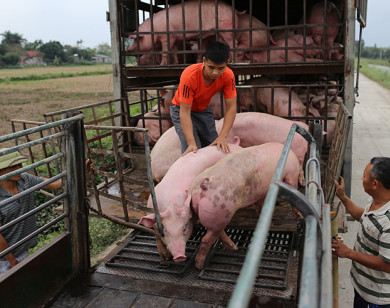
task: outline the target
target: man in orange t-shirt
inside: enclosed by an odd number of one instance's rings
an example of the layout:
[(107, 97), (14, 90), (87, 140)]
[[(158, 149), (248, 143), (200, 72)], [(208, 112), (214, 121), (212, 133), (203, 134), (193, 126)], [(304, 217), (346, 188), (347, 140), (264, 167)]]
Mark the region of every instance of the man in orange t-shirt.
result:
[[(214, 42), (207, 46), (203, 59), (203, 63), (194, 64), (188, 67), (182, 72), (179, 86), (172, 101), (170, 112), (175, 129), (181, 141), (181, 150), (184, 155), (190, 152), (196, 152), (198, 148), (204, 147), (210, 145), (217, 145), (217, 148), (229, 153), (229, 148), (226, 139), (234, 121), (236, 113), (236, 107), (237, 95), (235, 85), (235, 78), (231, 69), (227, 67), (227, 63), (229, 56), (229, 50), (227, 46), (220, 42)], [(215, 126), (215, 122), (212, 111), (209, 106), (210, 100), (215, 94), (222, 90), (225, 98), (226, 110), (222, 129), (218, 137)]]

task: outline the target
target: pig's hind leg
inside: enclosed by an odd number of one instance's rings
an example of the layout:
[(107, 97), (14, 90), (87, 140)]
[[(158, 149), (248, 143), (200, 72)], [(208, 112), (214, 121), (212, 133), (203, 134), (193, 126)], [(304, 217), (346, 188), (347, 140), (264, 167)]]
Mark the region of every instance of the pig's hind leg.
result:
[(215, 242), (221, 235), (220, 233), (216, 233), (210, 230), (209, 229), (205, 235), (204, 235), (202, 239), (200, 248), (198, 253), (195, 259), (195, 263), (196, 268), (200, 270), (203, 269), (205, 260), (208, 252), (209, 251), (211, 247)]
[(229, 237), (226, 233), (227, 232), (223, 231), (219, 238), (226, 249), (231, 250), (238, 250), (237, 246), (235, 244)]

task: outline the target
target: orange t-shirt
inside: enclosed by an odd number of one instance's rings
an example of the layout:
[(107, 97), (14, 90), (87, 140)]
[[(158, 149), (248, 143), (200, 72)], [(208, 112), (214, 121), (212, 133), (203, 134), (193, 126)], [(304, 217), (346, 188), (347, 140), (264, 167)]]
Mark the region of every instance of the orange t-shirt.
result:
[(208, 106), (212, 97), (221, 90), (223, 90), (223, 94), (226, 99), (232, 98), (236, 96), (235, 79), (233, 72), (228, 66), (224, 71), (222, 75), (215, 80), (212, 85), (208, 86), (204, 83), (203, 72), (204, 63), (197, 63), (186, 68), (182, 73), (179, 86), (172, 101), (174, 105), (180, 106), (180, 102), (191, 105), (191, 111), (198, 112), (205, 110)]

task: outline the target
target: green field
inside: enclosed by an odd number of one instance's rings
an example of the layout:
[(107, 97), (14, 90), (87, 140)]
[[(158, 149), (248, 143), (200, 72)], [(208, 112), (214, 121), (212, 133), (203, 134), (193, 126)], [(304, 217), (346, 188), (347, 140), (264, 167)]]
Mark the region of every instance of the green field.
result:
[[(377, 68), (370, 66), (369, 65), (369, 64), (382, 66), (390, 67), (390, 62), (386, 60), (378, 60), (362, 58), (360, 62), (360, 73), (364, 74), (364, 75), (372, 80), (377, 82), (388, 89), (390, 89), (390, 72)], [(357, 71), (357, 60), (355, 60), (355, 71)]]

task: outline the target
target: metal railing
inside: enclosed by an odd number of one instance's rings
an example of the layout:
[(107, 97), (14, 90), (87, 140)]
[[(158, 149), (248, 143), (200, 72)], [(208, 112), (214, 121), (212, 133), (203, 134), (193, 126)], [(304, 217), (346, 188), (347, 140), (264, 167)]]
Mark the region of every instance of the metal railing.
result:
[[(321, 187), (320, 168), (315, 141), (311, 134), (297, 124), (293, 124), (288, 136), (263, 206), (247, 256), (228, 307), (235, 308), (248, 306), (257, 272), (264, 249), (276, 202), (278, 196), (288, 202), (298, 210), (304, 218), (306, 226), (304, 247), (299, 294), (299, 307), (332, 307), (332, 291), (331, 268), (330, 229), (329, 208), (325, 206), (323, 194)], [(302, 135), (309, 142), (309, 158), (306, 164), (306, 196), (281, 181), (282, 175), (293, 138), (296, 132)], [(321, 211), (323, 221), (320, 220)]]
[[(15, 146), (0, 150), (0, 156), (19, 151), (24, 151), (32, 153), (34, 146), (42, 146), (46, 148), (48, 142), (53, 141), (60, 145), (60, 149), (58, 153), (54, 152), (50, 155), (45, 150), (45, 157), (26, 166), (0, 176), (0, 182), (7, 180), (15, 176), (29, 171), (31, 172), (37, 168), (46, 165), (50, 170), (50, 163), (60, 163), (63, 171), (54, 176), (50, 173), (50, 179), (40, 183), (0, 202), (0, 208), (10, 203), (25, 197), (58, 180), (61, 179), (62, 183), (63, 192), (46, 202), (5, 224), (0, 227), (0, 233), (45, 209), (60, 202), (64, 205), (64, 212), (42, 226), (26, 237), (20, 240), (1, 252), (0, 253), (0, 259), (17, 248), (47, 230), (61, 221), (65, 221), (65, 226), (64, 233), (72, 232), (71, 214), (71, 207), (80, 206), (84, 199), (82, 185), (84, 168), (80, 168), (80, 163), (84, 161), (84, 154), (83, 145), (79, 146), (82, 141), (82, 121), (84, 116), (81, 114), (76, 116), (63, 119), (59, 121), (47, 124), (38, 123), (39, 126), (12, 133), (4, 136), (0, 136), (0, 144), (9, 141), (15, 140)], [(36, 133), (41, 134), (41, 138), (31, 140), (27, 137)], [(51, 134), (47, 134), (47, 130), (56, 129), (60, 132)], [(23, 143), (17, 140), (23, 136), (27, 142)], [(43, 135), (44, 130), (47, 135)]]

